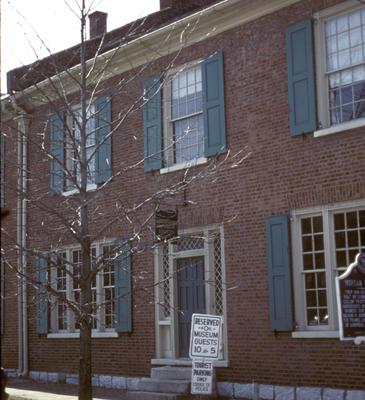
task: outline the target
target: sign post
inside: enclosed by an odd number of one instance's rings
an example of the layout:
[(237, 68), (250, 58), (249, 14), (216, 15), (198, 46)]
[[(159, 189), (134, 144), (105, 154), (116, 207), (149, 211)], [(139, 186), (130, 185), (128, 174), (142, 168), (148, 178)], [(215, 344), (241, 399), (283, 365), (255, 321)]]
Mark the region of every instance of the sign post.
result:
[(221, 347), (222, 316), (202, 314), (193, 314), (192, 317), (190, 341), (189, 355), (192, 359), (192, 369), (191, 392), (192, 394), (207, 395), (212, 394), (214, 369), (213, 368), (213, 360), (218, 360)]
[(340, 337), (341, 340), (353, 340), (358, 344), (365, 340), (365, 254), (364, 252), (357, 255), (354, 263), (350, 264), (346, 271), (340, 276), (336, 277), (336, 289), (339, 319)]

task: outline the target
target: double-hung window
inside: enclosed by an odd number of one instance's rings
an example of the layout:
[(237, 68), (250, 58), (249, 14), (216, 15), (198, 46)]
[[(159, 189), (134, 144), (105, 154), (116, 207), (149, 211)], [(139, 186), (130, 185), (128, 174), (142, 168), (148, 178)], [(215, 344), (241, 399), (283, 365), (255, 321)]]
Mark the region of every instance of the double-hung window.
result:
[(354, 262), (356, 254), (365, 250), (365, 201), (360, 201), (356, 205), (352, 204), (333, 205), (303, 210), (293, 211), (292, 231), (295, 304), (296, 330), (301, 331), (338, 331), (338, 323), (335, 288), (335, 277), (343, 273), (350, 264)]
[(163, 173), (200, 164), (207, 161), (208, 157), (216, 155), (226, 151), (225, 111), (224, 106), (224, 87), (223, 52), (217, 52), (205, 59), (182, 66), (177, 70), (170, 71), (163, 80), (158, 76), (147, 79), (143, 84), (144, 94), (144, 168), (146, 172), (155, 170), (159, 170)]
[[(72, 117), (67, 118), (68, 126), (72, 128), (66, 130), (66, 162), (67, 168), (71, 175), (66, 180), (67, 184), (66, 190), (72, 190), (75, 186), (75, 184), (80, 185), (81, 181), (81, 171), (80, 167), (81, 163), (81, 136), (80, 132), (81, 120), (81, 116), (79, 111), (74, 111), (73, 119)], [(86, 138), (86, 155), (87, 185), (90, 187), (96, 183), (95, 169), (96, 165), (96, 141), (95, 130), (96, 126), (95, 121), (95, 108), (93, 104), (87, 113), (86, 130), (85, 134)]]
[(202, 76), (201, 65), (199, 64), (172, 76), (170, 81), (166, 88), (168, 92), (166, 104), (166, 115), (169, 117), (166, 119), (165, 142), (169, 144), (165, 151), (165, 165), (169, 166), (184, 163), (204, 157), (204, 125), (202, 99)]
[[(81, 135), (81, 117), (80, 113), (77, 109), (71, 113), (60, 112), (50, 118), (50, 180), (51, 188), (54, 192), (67, 194), (72, 193), (79, 187), (81, 180), (81, 154), (82, 150)], [(94, 103), (90, 105), (87, 113), (85, 146), (86, 158), (87, 189), (94, 189), (97, 185), (108, 181), (111, 177), (112, 171), (111, 148), (111, 98), (107, 96), (96, 99)]]
[(317, 76), (318, 112), (319, 128), (323, 129), (347, 123), (347, 127), (351, 122), (357, 126), (365, 119), (365, 6), (356, 1), (350, 1), (320, 12), (317, 16), (316, 32), (316, 54)]

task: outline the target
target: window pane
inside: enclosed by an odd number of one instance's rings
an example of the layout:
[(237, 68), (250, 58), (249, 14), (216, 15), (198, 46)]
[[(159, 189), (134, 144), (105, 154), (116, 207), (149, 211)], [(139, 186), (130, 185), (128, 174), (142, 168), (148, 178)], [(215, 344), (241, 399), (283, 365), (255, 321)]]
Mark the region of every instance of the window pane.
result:
[(316, 274), (317, 276), (317, 283), (319, 288), (326, 288), (326, 281), (325, 272), (323, 272)]
[(314, 273), (310, 273), (305, 275), (305, 281), (306, 289), (314, 289), (316, 288), (315, 279), (315, 275)]
[(203, 120), (202, 114), (196, 116), (177, 121), (174, 123), (175, 143), (175, 159), (176, 163), (179, 163), (192, 160), (204, 156), (204, 143)]
[(313, 307), (317, 306), (316, 293), (315, 291), (307, 291), (306, 295), (307, 301), (307, 307)]
[(351, 213), (347, 213), (346, 216), (347, 228), (356, 228), (357, 226), (357, 212), (349, 212)]
[(307, 255), (303, 255), (303, 266), (304, 270), (313, 269), (312, 255), (310, 254), (305, 254)]
[(348, 231), (347, 234), (348, 246), (351, 247), (357, 247), (359, 245), (358, 238), (358, 232), (357, 230), (355, 231)]
[(365, 210), (361, 211), (359, 211), (359, 226), (361, 227), (365, 227)]
[(313, 217), (313, 232), (314, 232), (318, 233), (323, 231), (323, 228), (322, 217), (318, 216), (319, 217)]
[(311, 218), (304, 218), (301, 220), (302, 234), (312, 233), (311, 222)]
[(346, 246), (346, 237), (345, 232), (336, 232), (335, 234), (335, 238), (336, 248), (345, 248)]
[(318, 251), (323, 250), (324, 248), (323, 239), (323, 235), (316, 235), (314, 236), (314, 240), (315, 250)]
[(315, 256), (315, 263), (316, 269), (323, 269), (325, 268), (325, 264), (324, 253), (316, 253)]
[(319, 321), (320, 325), (328, 325), (328, 312), (327, 308), (323, 308), (319, 310)]
[(318, 291), (318, 298), (319, 306), (327, 306), (326, 290), (325, 292), (325, 290), (322, 290)]
[(303, 251), (306, 252), (312, 251), (312, 236), (304, 236), (302, 239)]
[(308, 309), (307, 312), (307, 316), (308, 324), (309, 326), (313, 326), (318, 325), (318, 314), (317, 309)]
[(335, 230), (344, 229), (345, 225), (344, 216), (344, 214), (340, 213), (342, 214), (335, 214), (334, 217), (335, 226)]
[(336, 264), (337, 268), (343, 268), (347, 266), (346, 253), (346, 251), (337, 251), (336, 254)]

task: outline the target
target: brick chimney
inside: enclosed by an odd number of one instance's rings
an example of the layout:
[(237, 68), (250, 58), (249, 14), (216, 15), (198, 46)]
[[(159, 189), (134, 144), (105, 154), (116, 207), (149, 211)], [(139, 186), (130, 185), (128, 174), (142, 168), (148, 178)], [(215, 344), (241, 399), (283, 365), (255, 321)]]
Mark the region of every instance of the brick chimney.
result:
[(107, 13), (102, 12), (98, 11), (95, 11), (89, 15), (89, 38), (92, 39), (96, 37), (101, 36), (107, 31)]

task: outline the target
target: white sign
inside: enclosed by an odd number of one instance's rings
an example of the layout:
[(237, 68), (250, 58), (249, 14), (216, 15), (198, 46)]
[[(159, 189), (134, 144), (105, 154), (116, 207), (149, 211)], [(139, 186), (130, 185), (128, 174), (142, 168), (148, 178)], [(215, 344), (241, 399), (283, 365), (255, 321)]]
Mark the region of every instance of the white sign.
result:
[(192, 318), (190, 344), (189, 354), (190, 358), (211, 359), (217, 360), (219, 357), (219, 353), (221, 346), (221, 335), (222, 317), (213, 315), (201, 314), (193, 314)]
[(213, 361), (200, 360), (196, 359), (192, 361), (192, 368), (191, 391), (192, 394), (208, 394), (206, 395), (212, 394), (213, 378)]

